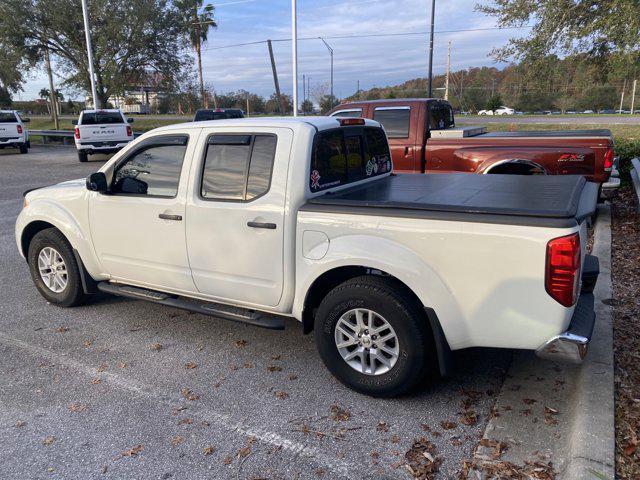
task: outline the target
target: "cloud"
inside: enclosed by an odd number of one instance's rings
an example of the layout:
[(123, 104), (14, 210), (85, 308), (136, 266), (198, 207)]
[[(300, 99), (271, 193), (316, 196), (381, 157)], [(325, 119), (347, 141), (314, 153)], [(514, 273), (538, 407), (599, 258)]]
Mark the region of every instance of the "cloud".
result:
[[(358, 79), (362, 89), (397, 84), (409, 79), (426, 76), (428, 65), (428, 35), (384, 36), (377, 35), (429, 31), (430, 3), (425, 0), (298, 0), (298, 34), (300, 38), (313, 37), (314, 39), (298, 41), (300, 88), (303, 74), (311, 77), (311, 86), (330, 82), (330, 56), (324, 44), (316, 36), (375, 35), (365, 38), (326, 39), (334, 50), (334, 74), (335, 92), (340, 97), (354, 93)], [(203, 69), (206, 83), (211, 84), (220, 92), (244, 89), (268, 96), (274, 89), (267, 47), (265, 43), (216, 50), (220, 46), (272, 39), (289, 39), (291, 26), (290, 0), (222, 0), (215, 8), (220, 27), (209, 35), (209, 41), (203, 52)], [(505, 44), (516, 30), (486, 30), (436, 34), (434, 49), (434, 73), (444, 72), (446, 62), (447, 41), (452, 41), (452, 64), (456, 69), (471, 66), (493, 65), (493, 60), (487, 56), (492, 49)], [(473, 11), (476, 0), (450, 0), (436, 2), (436, 31), (495, 27), (495, 20)], [(281, 88), (286, 94), (292, 91), (291, 64), (291, 42), (279, 41), (273, 44)], [(39, 77), (28, 83), (24, 97), (37, 95), (36, 84), (41, 85)]]

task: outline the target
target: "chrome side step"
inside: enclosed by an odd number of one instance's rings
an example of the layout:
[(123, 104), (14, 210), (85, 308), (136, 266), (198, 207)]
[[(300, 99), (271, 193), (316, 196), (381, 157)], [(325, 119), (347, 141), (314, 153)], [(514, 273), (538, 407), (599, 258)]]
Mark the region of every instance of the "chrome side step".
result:
[(285, 328), (284, 318), (279, 316), (267, 314), (253, 310), (210, 302), (205, 302), (195, 299), (165, 293), (127, 285), (123, 285), (106, 282), (99, 282), (96, 287), (103, 292), (129, 298), (148, 301), (225, 319), (271, 329), (281, 330)]

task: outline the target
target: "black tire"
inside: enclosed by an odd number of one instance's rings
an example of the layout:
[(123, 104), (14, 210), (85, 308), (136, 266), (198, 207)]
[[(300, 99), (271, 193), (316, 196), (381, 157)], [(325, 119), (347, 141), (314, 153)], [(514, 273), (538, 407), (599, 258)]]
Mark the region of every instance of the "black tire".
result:
[(20, 154), (27, 154), (28, 152), (28, 146), (25, 142), (25, 144), (20, 144), (19, 146), (19, 150)]
[[(315, 316), (315, 338), (319, 353), (326, 366), (337, 379), (354, 390), (373, 396), (384, 397), (398, 396), (414, 390), (437, 372), (437, 360), (432, 332), (424, 311), (399, 282), (382, 277), (370, 276), (360, 276), (347, 281), (334, 288), (322, 301)], [(343, 314), (355, 308), (367, 308), (382, 316), (394, 328), (399, 344), (399, 354), (396, 363), (385, 373), (374, 375), (361, 373), (347, 363), (340, 354), (336, 345), (335, 336), (336, 324)]]
[[(83, 291), (80, 274), (77, 262), (71, 246), (62, 233), (58, 230), (54, 228), (49, 228), (38, 232), (33, 238), (29, 245), (27, 257), (30, 271), (33, 280), (40, 294), (49, 302), (64, 307), (70, 307), (78, 305), (82, 303), (86, 300), (87, 296)], [(66, 275), (67, 283), (63, 290), (57, 293), (48, 287), (44, 282), (40, 274), (38, 266), (38, 257), (41, 251), (46, 247), (50, 247), (56, 250), (62, 258), (66, 267)]]
[(88, 155), (86, 151), (84, 151), (80, 150), (79, 152), (78, 150), (78, 156), (79, 162), (81, 162), (83, 163), (88, 161)]

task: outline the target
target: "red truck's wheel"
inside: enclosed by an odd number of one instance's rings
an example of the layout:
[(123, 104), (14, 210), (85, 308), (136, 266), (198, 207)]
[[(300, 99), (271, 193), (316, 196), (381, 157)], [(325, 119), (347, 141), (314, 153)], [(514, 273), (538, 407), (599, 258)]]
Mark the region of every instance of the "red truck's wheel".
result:
[(334, 288), (324, 299), (318, 309), (315, 320), (315, 335), (318, 351), (326, 366), (341, 382), (358, 391), (371, 395), (384, 397), (397, 396), (412, 390), (424, 381), (427, 374), (436, 370), (437, 364), (432, 333), (422, 309), (400, 285), (393, 281), (381, 277), (363, 276), (349, 280)]

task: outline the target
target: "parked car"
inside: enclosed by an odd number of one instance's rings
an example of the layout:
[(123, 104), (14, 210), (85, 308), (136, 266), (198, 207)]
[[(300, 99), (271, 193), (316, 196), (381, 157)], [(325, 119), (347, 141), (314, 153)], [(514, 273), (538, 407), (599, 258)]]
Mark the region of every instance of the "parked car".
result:
[(218, 120), (236, 118), (244, 118), (245, 116), (243, 111), (239, 109), (228, 109), (219, 108), (215, 109), (203, 109), (197, 110), (193, 121), (201, 121)]
[(588, 109), (586, 110), (585, 110), (581, 113), (586, 114), (592, 114), (596, 113), (592, 110)]
[(83, 110), (80, 114), (79, 119), (72, 122), (75, 126), (74, 133), (75, 144), (78, 152), (79, 162), (87, 162), (90, 154), (105, 154), (117, 152), (135, 138), (130, 124), (134, 119), (127, 119), (120, 109), (106, 109), (94, 110)]
[(0, 110), (0, 148), (18, 148), (21, 154), (27, 154), (30, 147), (29, 134), (25, 124), (31, 120), (28, 118), (21, 118), (20, 114), (15, 110)]
[(393, 166), (385, 134), (378, 122), (356, 118), (307, 117), (224, 120), (207, 123), (184, 123), (156, 129), (139, 137), (87, 178), (27, 191), (15, 230), (19, 251), (27, 260), (36, 288), (49, 303), (67, 308), (87, 300), (92, 292), (100, 291), (153, 302), (273, 329), (284, 328), (287, 316), (302, 322), (303, 332), (315, 331), (316, 346), (325, 365), (341, 382), (363, 393), (384, 396), (398, 395), (422, 384), (427, 373), (446, 373), (451, 366), (450, 351), (473, 347), (501, 347), (535, 350), (541, 357), (577, 361), (585, 356), (594, 323), (593, 288), (598, 271), (596, 258), (586, 254), (587, 224), (596, 207), (597, 185), (577, 176), (392, 175)]
[(455, 118), (449, 102), (436, 99), (389, 99), (344, 103), (334, 108), (328, 115), (341, 117), (347, 115), (373, 119), (382, 123), (389, 138), (395, 169), (400, 172), (429, 173), (460, 172), (486, 174), (575, 174), (585, 176), (588, 180), (600, 183), (607, 183), (614, 161), (613, 138), (609, 130), (543, 131), (515, 131), (487, 133), (483, 127), (455, 127)]
[(515, 110), (511, 108), (504, 106), (502, 106), (494, 110), (480, 110), (477, 115), (513, 115), (515, 114)]

